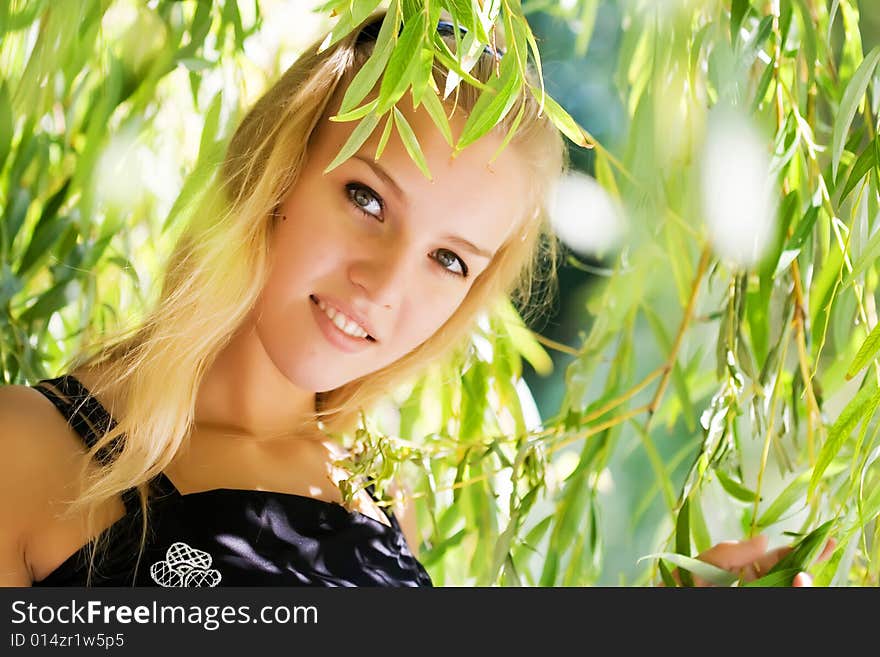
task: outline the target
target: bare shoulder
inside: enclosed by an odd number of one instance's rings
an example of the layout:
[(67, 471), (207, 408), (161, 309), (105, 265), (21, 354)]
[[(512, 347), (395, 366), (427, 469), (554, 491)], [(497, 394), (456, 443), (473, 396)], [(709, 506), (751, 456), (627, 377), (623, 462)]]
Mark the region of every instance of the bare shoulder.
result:
[(21, 385), (0, 385), (0, 517), (0, 586), (29, 585), (39, 574), (34, 566), (41, 559), (54, 560), (53, 549), (64, 551), (69, 547), (62, 541), (52, 540), (36, 555), (31, 546), (45, 543), (40, 539), (55, 536), (61, 525), (57, 518), (67, 501), (75, 497), (79, 489), (78, 478), (86, 451), (61, 414), (48, 399), (32, 387)]

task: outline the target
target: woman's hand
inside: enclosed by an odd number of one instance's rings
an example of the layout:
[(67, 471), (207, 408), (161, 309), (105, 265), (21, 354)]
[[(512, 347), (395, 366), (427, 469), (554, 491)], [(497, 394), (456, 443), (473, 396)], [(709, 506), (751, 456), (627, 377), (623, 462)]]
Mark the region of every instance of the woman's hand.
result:
[[(739, 541), (725, 541), (717, 544), (700, 554), (697, 559), (734, 573), (744, 581), (753, 581), (763, 576), (781, 559), (794, 549), (788, 546), (767, 551), (768, 538), (764, 535), (757, 535), (751, 539)], [(798, 587), (812, 587), (812, 578), (808, 573), (802, 572), (795, 576), (792, 585)], [(822, 561), (831, 556), (835, 546), (833, 539), (829, 539), (817, 561)], [(711, 586), (711, 584), (695, 575), (692, 575), (695, 586)], [(677, 570), (672, 573), (673, 578), (680, 583)]]

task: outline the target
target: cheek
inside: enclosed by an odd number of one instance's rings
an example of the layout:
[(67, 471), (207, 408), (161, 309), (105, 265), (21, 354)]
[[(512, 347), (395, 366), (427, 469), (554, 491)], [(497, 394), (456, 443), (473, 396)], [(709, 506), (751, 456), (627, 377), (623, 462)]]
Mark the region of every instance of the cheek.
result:
[(441, 281), (435, 290), (429, 292), (415, 293), (400, 318), (400, 330), (401, 342), (405, 344), (404, 354), (409, 352), (430, 338), (456, 313), (465, 297), (466, 292), (451, 293), (449, 288), (456, 282)]

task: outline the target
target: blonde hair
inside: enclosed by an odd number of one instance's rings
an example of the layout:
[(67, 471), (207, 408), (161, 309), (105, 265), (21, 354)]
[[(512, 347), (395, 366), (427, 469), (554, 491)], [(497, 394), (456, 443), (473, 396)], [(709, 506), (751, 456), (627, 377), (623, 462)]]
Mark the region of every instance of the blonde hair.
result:
[[(149, 482), (167, 467), (184, 442), (192, 426), (196, 399), (204, 374), (254, 308), (268, 275), (268, 254), (276, 207), (289, 192), (306, 160), (307, 146), (334, 96), (370, 56), (374, 42), (356, 43), (358, 29), (332, 47), (318, 54), (319, 38), (253, 106), (232, 136), (214, 190), (199, 200), (166, 264), (162, 289), (156, 302), (136, 326), (94, 339), (70, 360), (70, 368), (99, 368), (100, 374), (90, 390), (96, 397), (111, 388), (120, 408), (107, 408), (119, 423), (100, 437), (88, 456), (105, 447), (110, 453), (107, 465), (86, 464), (83, 491), (68, 509), (71, 514), (85, 508), (91, 536), (97, 507), (131, 487), (138, 489), (142, 514), (141, 539), (136, 575), (146, 538)], [(525, 87), (495, 131), (504, 136), (521, 108), (522, 120), (508, 147), (515, 147), (532, 169), (530, 180), (534, 181), (513, 235), (474, 282), (456, 313), (419, 347), (383, 369), (316, 396), (316, 417), (328, 433), (353, 429), (360, 409), (366, 409), (436, 359), (449, 356), (469, 337), (479, 312), (504, 295), (510, 295), (526, 313), (533, 286), (544, 271), (554, 272), (556, 250), (544, 207), (544, 193), (568, 166), (563, 138)], [(466, 113), (474, 107), (480, 91), (461, 83), (455, 98), (457, 108)], [(494, 73), (494, 58), (485, 54), (470, 73), (485, 82)], [(444, 88), (447, 71), (437, 63), (432, 72), (440, 90)], [(101, 537), (92, 538), (89, 581)], [(384, 11), (369, 17), (363, 24), (382, 18)], [(455, 39), (443, 36), (452, 49)]]

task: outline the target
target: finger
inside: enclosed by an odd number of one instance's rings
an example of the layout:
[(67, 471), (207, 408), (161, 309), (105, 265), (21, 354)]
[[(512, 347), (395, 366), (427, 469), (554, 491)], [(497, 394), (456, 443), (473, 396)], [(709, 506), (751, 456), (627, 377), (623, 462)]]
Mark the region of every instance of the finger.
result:
[(817, 559), (818, 563), (824, 561), (830, 558), (834, 551), (837, 545), (836, 539), (829, 538), (822, 552)]
[(765, 535), (759, 534), (751, 539), (743, 541), (727, 541), (719, 543), (699, 555), (699, 559), (723, 569), (737, 572), (757, 562), (765, 553), (768, 539)]
[(794, 587), (813, 587), (813, 582), (812, 577), (808, 573), (802, 572), (796, 575), (793, 580), (792, 585)]
[(793, 547), (785, 546), (767, 552), (762, 555), (751, 564), (748, 565), (744, 570), (746, 581), (751, 581), (759, 578), (763, 576), (784, 557), (793, 551)]

